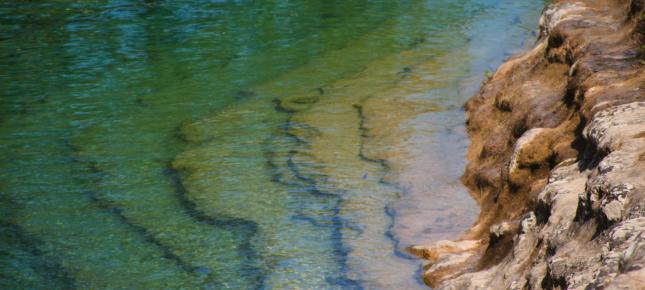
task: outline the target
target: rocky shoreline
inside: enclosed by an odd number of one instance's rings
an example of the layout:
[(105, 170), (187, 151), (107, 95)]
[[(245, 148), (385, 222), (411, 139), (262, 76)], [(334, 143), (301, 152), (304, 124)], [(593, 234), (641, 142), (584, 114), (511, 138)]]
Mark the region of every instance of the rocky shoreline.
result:
[(483, 85), (480, 91), (465, 104), (468, 132), (472, 141), (467, 154), (468, 164), (462, 179), (482, 211), (474, 226), (457, 241), (442, 241), (434, 245), (412, 247), (409, 252), (430, 261), (423, 272), (424, 282), (435, 289), (643, 289), (645, 281), (645, 1), (641, 0), (554, 1), (545, 8), (539, 23), (540, 35), (533, 49), (508, 60)]

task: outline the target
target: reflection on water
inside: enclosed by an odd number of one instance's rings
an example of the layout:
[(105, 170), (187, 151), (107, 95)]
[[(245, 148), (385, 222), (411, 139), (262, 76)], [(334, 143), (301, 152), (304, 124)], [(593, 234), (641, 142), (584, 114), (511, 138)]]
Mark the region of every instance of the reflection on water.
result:
[(531, 1), (431, 0), (425, 1), (317, 1), (262, 3), (242, 1), (132, 1), (19, 3), (0, 3), (0, 157), (0, 196), (2, 253), (0, 287), (13, 289), (104, 288), (209, 288), (213, 289), (296, 288), (312, 289), (345, 288), (422, 288), (415, 274), (421, 265), (401, 252), (402, 247), (455, 237), (473, 221), (477, 208), (458, 182), (467, 140), (463, 134), (461, 104), (477, 85), (486, 69), (491, 69), (531, 34), (522, 27), (533, 25), (542, 4)]

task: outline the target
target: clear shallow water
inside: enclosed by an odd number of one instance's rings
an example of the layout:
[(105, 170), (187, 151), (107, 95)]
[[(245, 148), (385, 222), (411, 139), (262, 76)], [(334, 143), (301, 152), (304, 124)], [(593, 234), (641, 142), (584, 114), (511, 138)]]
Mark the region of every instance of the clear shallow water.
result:
[(293, 288), (422, 288), (416, 276), (421, 264), (401, 252), (405, 246), (456, 237), (475, 217), (477, 209), (458, 182), (466, 144), (459, 107), (477, 86), (485, 70), (493, 70), (509, 52), (523, 45), (543, 3), (539, 1), (310, 1), (303, 3), (117, 1), (101, 2), (0, 3), (0, 159), (0, 192), (2, 253), (0, 282), (3, 288), (210, 288), (214, 289)]

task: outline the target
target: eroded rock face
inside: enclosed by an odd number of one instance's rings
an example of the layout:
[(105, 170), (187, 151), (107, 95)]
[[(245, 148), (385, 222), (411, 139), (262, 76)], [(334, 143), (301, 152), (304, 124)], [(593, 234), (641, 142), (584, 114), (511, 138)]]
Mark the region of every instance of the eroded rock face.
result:
[(539, 27), (541, 35), (533, 49), (508, 60), (466, 105), (468, 130), (472, 141), (468, 154), (469, 161), (463, 179), (482, 208), (479, 219), (460, 241), (413, 247), (411, 252), (430, 261), (424, 273), (425, 282), (436, 289), (645, 289), (645, 141), (645, 5), (643, 0), (556, 1), (545, 8)]

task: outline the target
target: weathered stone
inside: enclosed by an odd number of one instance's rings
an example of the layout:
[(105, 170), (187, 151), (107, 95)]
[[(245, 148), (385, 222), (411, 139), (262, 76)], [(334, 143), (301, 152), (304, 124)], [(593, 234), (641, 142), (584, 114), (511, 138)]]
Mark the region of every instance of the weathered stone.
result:
[(466, 236), (473, 241), (467, 248), (446, 242), (417, 250), (417, 255), (432, 260), (424, 272), (425, 281), (436, 289), (645, 289), (645, 63), (640, 52), (644, 44), (645, 0), (617, 0), (583, 1), (561, 0), (548, 5), (540, 21), (540, 38), (532, 50), (509, 59), (466, 105), (469, 134), (472, 140), (468, 155), (469, 163), (462, 179), (481, 206), (481, 216)]

